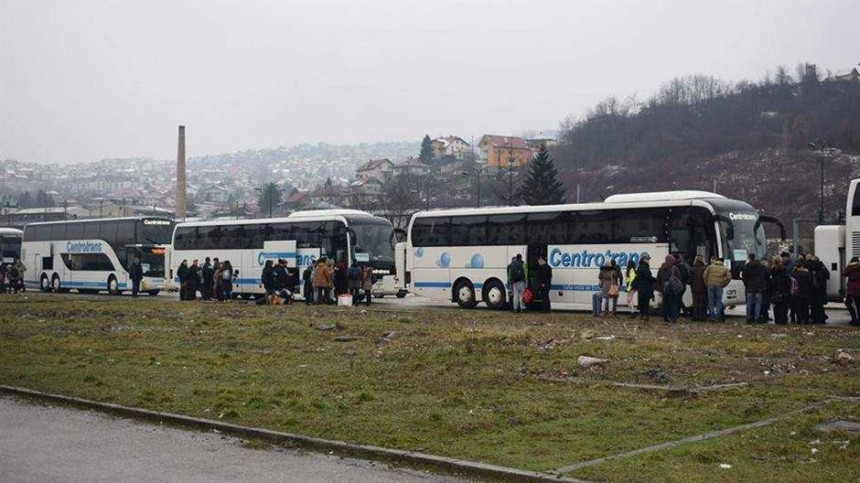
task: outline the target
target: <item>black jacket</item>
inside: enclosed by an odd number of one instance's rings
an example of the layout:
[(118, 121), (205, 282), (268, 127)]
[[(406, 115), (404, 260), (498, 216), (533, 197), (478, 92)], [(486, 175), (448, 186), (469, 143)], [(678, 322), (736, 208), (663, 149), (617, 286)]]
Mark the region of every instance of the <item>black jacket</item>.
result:
[(548, 290), (550, 287), (552, 279), (552, 268), (547, 264), (539, 265), (535, 268), (535, 282), (537, 287), (540, 288), (543, 286)]
[(279, 264), (273, 267), (275, 289), (280, 290), (287, 287), (287, 273), (285, 267)]
[(275, 278), (274, 271), (273, 267), (269, 266), (264, 266), (262, 273), (261, 280), (266, 291), (270, 291), (275, 289)]
[(775, 303), (779, 303), (783, 301), (787, 301), (790, 296), (791, 286), (791, 280), (789, 275), (784, 268), (772, 270), (769, 286), (769, 290), (771, 294), (771, 298)]
[(143, 272), (142, 267), (140, 263), (132, 263), (129, 271), (129, 275), (131, 280), (136, 281), (142, 280), (143, 276)]
[(210, 285), (214, 283), (214, 275), (215, 271), (211, 263), (204, 263), (202, 267), (202, 276), (204, 284)]
[(747, 292), (757, 293), (764, 292), (766, 287), (764, 270), (762, 264), (757, 260), (753, 260), (746, 263), (742, 270), (742, 278)]

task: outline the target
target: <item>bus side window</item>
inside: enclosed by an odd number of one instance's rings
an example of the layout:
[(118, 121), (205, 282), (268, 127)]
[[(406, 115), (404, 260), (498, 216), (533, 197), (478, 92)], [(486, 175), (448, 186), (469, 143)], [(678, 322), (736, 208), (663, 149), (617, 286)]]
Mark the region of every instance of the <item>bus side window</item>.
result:
[(669, 216), (668, 228), (670, 239), (670, 251), (682, 253), (687, 261), (691, 264), (696, 255), (700, 255), (707, 261), (710, 255), (715, 253), (714, 249), (716, 241), (714, 236), (708, 234), (714, 230), (708, 228), (713, 226), (707, 211), (703, 208), (697, 207), (671, 209)]

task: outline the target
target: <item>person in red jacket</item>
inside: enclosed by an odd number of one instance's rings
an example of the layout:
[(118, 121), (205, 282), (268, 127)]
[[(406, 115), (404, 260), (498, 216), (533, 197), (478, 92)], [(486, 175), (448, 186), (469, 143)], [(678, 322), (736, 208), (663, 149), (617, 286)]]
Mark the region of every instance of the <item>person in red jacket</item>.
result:
[(855, 326), (860, 326), (860, 259), (853, 257), (841, 274), (847, 278), (846, 295), (846, 305), (848, 306), (851, 317), (850, 325)]

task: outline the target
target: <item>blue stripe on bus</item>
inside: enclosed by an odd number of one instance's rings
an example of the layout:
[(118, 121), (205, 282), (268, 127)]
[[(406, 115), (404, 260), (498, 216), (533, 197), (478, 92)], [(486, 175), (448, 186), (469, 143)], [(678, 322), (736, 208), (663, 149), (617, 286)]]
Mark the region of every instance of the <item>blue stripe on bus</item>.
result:
[[(451, 283), (445, 282), (415, 282), (414, 284), (416, 288), (447, 288), (451, 287)], [(480, 290), (483, 286), (483, 283), (473, 283), (473, 287)]]
[(264, 251), (260, 253), (262, 253), (265, 258), (296, 258), (296, 252), (270, 252)]
[[(72, 288), (94, 288), (107, 289), (107, 285), (106, 282), (94, 282), (72, 281), (61, 281), (60, 284), (61, 287)], [(128, 289), (128, 283), (118, 283), (118, 289)]]

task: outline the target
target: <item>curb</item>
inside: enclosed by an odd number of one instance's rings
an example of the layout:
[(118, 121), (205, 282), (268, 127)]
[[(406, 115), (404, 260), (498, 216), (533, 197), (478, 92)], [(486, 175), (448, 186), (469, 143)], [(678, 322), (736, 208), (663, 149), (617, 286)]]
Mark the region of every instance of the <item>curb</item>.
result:
[(265, 440), (277, 444), (286, 444), (320, 452), (332, 452), (372, 460), (407, 464), (437, 470), (444, 473), (504, 481), (519, 482), (543, 482), (587, 483), (582, 480), (567, 478), (557, 475), (513, 468), (403, 450), (391, 449), (375, 446), (353, 444), (348, 442), (311, 437), (298, 434), (248, 427), (206, 419), (136, 408), (32, 390), (13, 386), (0, 385), (0, 393), (37, 399), (43, 401), (58, 403), (139, 419), (168, 423), (180, 426), (211, 431), (216, 430), (222, 433), (241, 438)]

